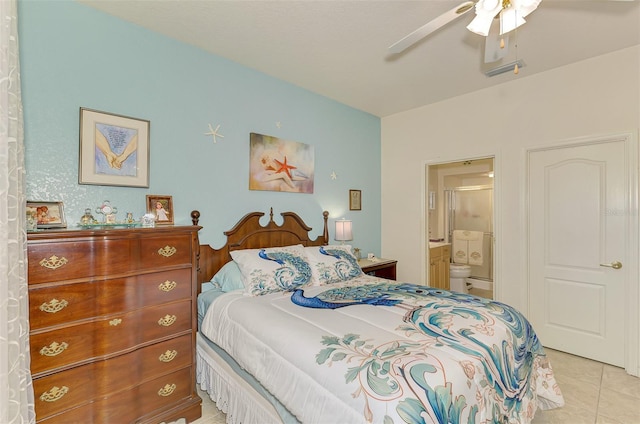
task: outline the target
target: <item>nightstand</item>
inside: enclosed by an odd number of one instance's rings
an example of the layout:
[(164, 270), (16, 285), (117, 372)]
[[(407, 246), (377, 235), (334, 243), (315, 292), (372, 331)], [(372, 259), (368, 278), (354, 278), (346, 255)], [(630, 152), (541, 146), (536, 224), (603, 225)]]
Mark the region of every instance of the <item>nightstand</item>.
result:
[(369, 275), (392, 280), (396, 280), (396, 268), (397, 260), (393, 260), (378, 258), (375, 262), (367, 259), (362, 259), (357, 262), (365, 273)]

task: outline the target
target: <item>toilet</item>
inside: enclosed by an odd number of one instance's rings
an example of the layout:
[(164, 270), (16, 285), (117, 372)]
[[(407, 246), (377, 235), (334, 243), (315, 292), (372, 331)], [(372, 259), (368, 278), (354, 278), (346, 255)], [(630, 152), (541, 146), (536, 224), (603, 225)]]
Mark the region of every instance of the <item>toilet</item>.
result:
[(471, 274), (471, 268), (469, 265), (450, 263), (450, 290), (453, 291), (463, 293), (468, 293), (467, 279)]

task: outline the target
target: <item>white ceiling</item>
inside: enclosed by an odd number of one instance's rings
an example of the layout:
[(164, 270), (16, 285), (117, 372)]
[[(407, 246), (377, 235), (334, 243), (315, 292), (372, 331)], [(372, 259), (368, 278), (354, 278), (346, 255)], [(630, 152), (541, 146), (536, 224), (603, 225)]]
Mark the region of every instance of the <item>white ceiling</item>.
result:
[[(233, 0), (77, 0), (107, 13), (184, 42), (377, 116), (382, 117), (544, 71), (605, 53), (640, 44), (640, 2), (603, 0), (543, 0), (538, 9), (527, 17), (527, 23), (517, 30), (517, 56), (527, 64), (517, 76), (510, 72), (491, 78), (484, 76), (484, 71), (499, 64), (484, 65), (484, 38), (468, 31), (465, 27), (473, 17), (473, 10), (397, 56), (389, 55), (387, 49), (392, 44), (440, 14), (458, 5), (462, 0), (407, 1), (401, 0), (374, 1), (370, 0), (269, 0), (255, 1)], [(516, 60), (512, 35), (509, 53), (502, 63)]]

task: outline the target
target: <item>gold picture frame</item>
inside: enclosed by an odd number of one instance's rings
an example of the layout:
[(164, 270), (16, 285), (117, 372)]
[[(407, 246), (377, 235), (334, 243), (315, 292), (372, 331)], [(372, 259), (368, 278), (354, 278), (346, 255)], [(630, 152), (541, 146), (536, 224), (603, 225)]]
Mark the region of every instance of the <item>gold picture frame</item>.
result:
[(164, 195), (146, 195), (147, 203), (147, 213), (155, 215), (155, 225), (174, 225), (174, 211), (173, 207), (172, 196)]
[(150, 121), (83, 108), (80, 108), (80, 143), (79, 166), (79, 184), (85, 184), (134, 187), (149, 187), (149, 143)]
[(67, 226), (64, 215), (64, 207), (63, 202), (53, 201), (27, 201), (26, 208), (27, 217), (35, 220), (36, 229), (66, 228)]
[(352, 189), (350, 190), (349, 191), (349, 210), (360, 211), (362, 207), (361, 190), (358, 190)]

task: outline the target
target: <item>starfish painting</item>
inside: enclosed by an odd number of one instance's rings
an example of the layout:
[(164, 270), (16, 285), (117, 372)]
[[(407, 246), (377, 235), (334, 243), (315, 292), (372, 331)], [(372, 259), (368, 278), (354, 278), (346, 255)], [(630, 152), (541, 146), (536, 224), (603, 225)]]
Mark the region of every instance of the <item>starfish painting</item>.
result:
[(292, 192), (313, 193), (314, 173), (313, 147), (306, 144), (283, 140), (276, 137), (251, 133), (250, 142), (250, 175), (249, 186), (251, 190), (283, 191)]
[(293, 177), (291, 175), (290, 169), (297, 169), (297, 167), (290, 165), (287, 164), (287, 158), (285, 155), (284, 160), (284, 162), (281, 162), (276, 159), (273, 160), (277, 163), (277, 165), (280, 167), (276, 170), (276, 174), (277, 173), (285, 172), (288, 176), (289, 178)]
[(214, 131), (211, 124), (208, 124), (210, 132), (204, 133), (206, 135), (211, 135), (213, 138), (214, 143), (217, 143), (217, 139), (216, 137), (224, 138), (224, 136), (218, 133), (219, 127), (220, 129), (220, 124), (218, 124)]

